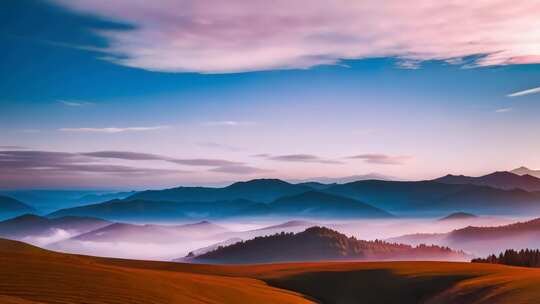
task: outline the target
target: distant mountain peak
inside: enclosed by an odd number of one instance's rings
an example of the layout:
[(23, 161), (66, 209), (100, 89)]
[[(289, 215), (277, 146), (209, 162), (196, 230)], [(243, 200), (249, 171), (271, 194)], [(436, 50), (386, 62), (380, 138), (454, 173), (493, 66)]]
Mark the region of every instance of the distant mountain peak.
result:
[(257, 185), (261, 186), (276, 185), (281, 185), (279, 186), (287, 185), (291, 185), (291, 184), (285, 181), (278, 179), (272, 179), (268, 178), (268, 179), (263, 178), (261, 179), (255, 179), (246, 181), (242, 181), (236, 182), (225, 188), (231, 188), (247, 186), (252, 186)]
[(540, 178), (540, 170), (534, 170), (529, 168), (525, 166), (522, 166), (511, 171), (512, 173), (523, 176), (528, 175), (538, 178)]
[(468, 219), (477, 218), (477, 216), (471, 213), (463, 212), (455, 212), (451, 214), (438, 220), (438, 221), (442, 221), (459, 220)]
[(460, 175), (449, 175), (433, 180), (436, 182), (448, 184), (469, 184), (509, 190), (516, 189), (520, 189), (528, 191), (540, 191), (540, 179), (532, 175), (528, 174), (529, 172), (524, 172), (518, 174), (516, 171), (511, 172), (507, 171), (497, 171), (492, 173), (481, 176), (475, 177)]

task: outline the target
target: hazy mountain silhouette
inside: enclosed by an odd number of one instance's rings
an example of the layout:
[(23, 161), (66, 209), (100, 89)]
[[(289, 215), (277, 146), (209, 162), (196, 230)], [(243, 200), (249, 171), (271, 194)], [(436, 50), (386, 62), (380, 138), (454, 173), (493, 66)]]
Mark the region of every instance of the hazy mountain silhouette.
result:
[(172, 243), (191, 238), (202, 238), (226, 232), (229, 231), (223, 227), (217, 225), (206, 221), (202, 221), (194, 224), (178, 225), (161, 225), (149, 224), (141, 225), (122, 223), (114, 223), (104, 227), (74, 237), (70, 240), (100, 242), (116, 242), (139, 243)]
[(533, 176), (537, 178), (540, 178), (540, 170), (533, 170), (528, 168), (524, 166), (523, 166), (521, 167), (520, 167), (510, 171), (511, 172), (518, 175), (529, 175)]
[(336, 231), (323, 227), (311, 227), (302, 232), (296, 234), (290, 233), (283, 233), (262, 237), (257, 237), (251, 240), (240, 242), (197, 256), (193, 257), (192, 261), (206, 263), (260, 263), (294, 261), (337, 260), (428, 260), (432, 259), (449, 260), (467, 259), (464, 253), (454, 251), (450, 249), (436, 246), (423, 246), (413, 247), (408, 245), (387, 243), (383, 241), (368, 241), (358, 240), (353, 237), (348, 237)]
[(505, 213), (509, 214), (524, 213), (529, 213), (534, 210), (540, 210), (540, 194), (518, 189), (506, 190), (483, 186), (468, 184), (449, 184), (432, 181), (388, 181), (368, 180), (333, 186), (323, 191), (349, 197), (367, 202), (376, 207), (392, 212), (398, 213), (443, 212), (453, 211), (457, 209), (474, 213)]
[(117, 199), (123, 199), (133, 195), (137, 193), (136, 191), (131, 191), (127, 192), (117, 192), (98, 194), (87, 194), (75, 200), (79, 203), (82, 204), (87, 204), (98, 203), (110, 200)]
[(342, 177), (315, 177), (307, 179), (295, 180), (289, 180), (290, 182), (298, 184), (298, 183), (302, 184), (309, 183), (316, 183), (325, 185), (349, 183), (357, 181), (370, 180), (395, 180), (395, 178), (393, 177), (377, 173), (370, 173), (364, 174), (354, 175)]
[(75, 207), (87, 204), (103, 202), (107, 200), (124, 198), (135, 193), (136, 192), (115, 192), (100, 190), (13, 190), (11, 191), (1, 191), (0, 194), (14, 198), (27, 204), (45, 213), (49, 213), (59, 209)]
[(486, 186), (497, 188), (510, 190), (513, 189), (522, 189), (528, 191), (540, 191), (540, 178), (538, 178), (528, 174), (520, 175), (504, 171), (501, 171), (478, 177), (474, 177), (459, 175), (446, 175), (433, 181), (450, 184), (470, 184)]
[(390, 217), (390, 214), (382, 210), (356, 200), (331, 194), (311, 190), (295, 195), (282, 197), (268, 204), (255, 202), (243, 199), (238, 199), (230, 201), (190, 202), (157, 201), (139, 200), (113, 200), (108, 202), (66, 209), (59, 210), (49, 215), (51, 217), (70, 215), (83, 216), (90, 216), (113, 220), (181, 220), (185, 221), (195, 219), (215, 219), (237, 217), (260, 217), (277, 216), (298, 217), (302, 216), (309, 217), (327, 217), (374, 218)]
[(6, 196), (0, 196), (0, 218), (7, 218), (27, 213), (33, 213), (38, 212), (34, 208), (20, 201), (10, 197)]
[(129, 197), (128, 200), (135, 200), (174, 201), (178, 202), (183, 201), (212, 201), (227, 200), (244, 199), (259, 202), (270, 202), (276, 199), (284, 196), (297, 194), (312, 190), (310, 187), (303, 185), (296, 185), (277, 179), (257, 179), (244, 182), (237, 182), (226, 187), (221, 188), (199, 187), (180, 187), (162, 190), (155, 190), (143, 191)]
[(269, 204), (273, 212), (279, 214), (286, 214), (302, 215), (308, 217), (337, 217), (360, 218), (378, 218), (393, 217), (390, 213), (354, 199), (344, 197), (326, 193), (314, 191), (310, 191), (295, 195), (284, 197), (276, 200)]
[(240, 199), (228, 201), (192, 202), (154, 201), (148, 200), (114, 200), (102, 203), (64, 209), (59, 210), (50, 214), (49, 217), (55, 217), (68, 215), (87, 216), (91, 216), (114, 220), (132, 220), (136, 221), (141, 220), (164, 221), (176, 220), (183, 221), (190, 221), (194, 219), (209, 219), (245, 216), (261, 216), (269, 214), (269, 208), (267, 204), (253, 202), (248, 200)]
[(15, 239), (21, 239), (31, 237), (47, 236), (54, 232), (55, 229), (62, 229), (68, 233), (77, 234), (88, 232), (111, 224), (110, 222), (98, 218), (80, 217), (75, 217), (71, 216), (52, 219), (30, 214), (23, 215), (0, 222), (0, 237)]
[(533, 220), (506, 225), (487, 227), (480, 227), (470, 226), (463, 228), (454, 230), (448, 233), (422, 234), (411, 234), (389, 239), (386, 241), (406, 243), (413, 245), (422, 243), (429, 244), (434, 244), (442, 246), (449, 246), (453, 248), (467, 251), (479, 255), (484, 255), (502, 251), (509, 248), (519, 249), (526, 248), (540, 248), (540, 239), (537, 237), (540, 233), (540, 218)]
[(439, 219), (438, 221), (445, 221), (464, 220), (477, 218), (477, 216), (473, 214), (464, 212), (454, 212), (456, 213), (449, 214), (449, 215)]

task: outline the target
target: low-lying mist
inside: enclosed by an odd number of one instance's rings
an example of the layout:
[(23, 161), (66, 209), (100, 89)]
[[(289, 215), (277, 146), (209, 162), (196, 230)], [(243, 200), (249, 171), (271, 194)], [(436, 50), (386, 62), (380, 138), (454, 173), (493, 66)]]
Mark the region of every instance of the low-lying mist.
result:
[[(153, 260), (171, 260), (184, 257), (192, 251), (229, 241), (247, 240), (259, 236), (270, 235), (281, 232), (300, 232), (312, 226), (325, 226), (350, 236), (365, 240), (385, 240), (411, 234), (425, 234), (446, 233), (469, 226), (494, 226), (505, 225), (520, 220), (527, 220), (522, 218), (492, 217), (479, 217), (469, 219), (445, 221), (440, 221), (436, 219), (416, 218), (376, 220), (334, 220), (281, 218), (258, 220), (243, 220), (194, 223), (187, 228), (170, 222), (166, 225), (149, 223), (144, 224), (140, 223), (130, 225), (116, 224), (88, 233), (77, 235), (74, 231), (54, 230), (48, 235), (43, 235), (36, 237), (25, 237), (23, 241), (57, 251), (98, 256)], [(473, 255), (485, 254), (482, 248), (473, 247)], [(464, 249), (455, 245), (457, 250)], [(489, 250), (498, 249), (490, 246)]]

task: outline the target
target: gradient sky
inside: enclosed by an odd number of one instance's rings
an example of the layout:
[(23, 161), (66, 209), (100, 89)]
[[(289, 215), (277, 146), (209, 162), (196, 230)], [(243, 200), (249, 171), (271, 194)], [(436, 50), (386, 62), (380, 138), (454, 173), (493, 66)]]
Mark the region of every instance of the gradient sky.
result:
[(452, 1), (452, 5), (436, 1), (418, 1), (414, 8), (402, 1), (360, 1), (294, 1), (250, 1), (162, 0), (156, 1), (46, 0), (0, 1), (0, 132), (0, 188), (85, 188), (136, 189), (198, 184), (212, 184), (263, 177), (301, 179), (375, 173), (401, 179), (428, 179), (449, 173), (475, 175), (522, 166), (540, 169), (540, 4), (536, 1)]

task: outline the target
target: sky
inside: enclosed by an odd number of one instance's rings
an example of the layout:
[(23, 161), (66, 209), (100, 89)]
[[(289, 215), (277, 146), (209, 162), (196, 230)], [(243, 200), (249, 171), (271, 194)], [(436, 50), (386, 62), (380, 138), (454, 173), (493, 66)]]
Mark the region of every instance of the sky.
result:
[(141, 189), (193, 185), (216, 185), (257, 178), (279, 178), (292, 180), (372, 174), (403, 180), (429, 179), (448, 174), (478, 175), (523, 166), (540, 169), (540, 65), (540, 4), (536, 1), (416, 1), (414, 6), (401, 1), (267, 1), (158, 0), (154, 1), (58, 0), (0, 1), (0, 189)]

